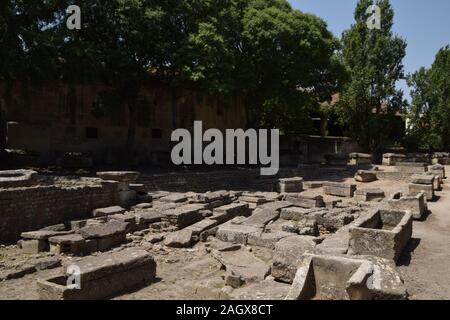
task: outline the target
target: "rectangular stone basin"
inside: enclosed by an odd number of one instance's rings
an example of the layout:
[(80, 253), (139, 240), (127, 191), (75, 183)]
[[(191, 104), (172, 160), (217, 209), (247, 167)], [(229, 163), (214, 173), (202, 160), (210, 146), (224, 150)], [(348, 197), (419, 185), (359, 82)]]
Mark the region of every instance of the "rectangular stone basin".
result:
[(296, 274), (294, 281), (288, 294), (285, 300), (370, 300), (371, 296), (368, 286), (368, 281), (373, 272), (373, 265), (368, 261), (352, 259), (342, 257), (311, 255), (305, 255), (302, 260)]
[(371, 255), (397, 261), (405, 247), (411, 238), (412, 234), (413, 218), (411, 212), (407, 211), (400, 211), (381, 209), (376, 209), (357, 220), (354, 227), (349, 228), (350, 237), (348, 254), (353, 255)]
[(150, 283), (155, 279), (156, 273), (156, 263), (151, 255), (149, 255), (146, 251), (134, 249), (127, 249), (122, 251), (84, 258), (80, 261), (74, 262), (73, 266), (77, 266), (80, 271), (80, 288), (78, 289), (67, 286), (70, 275), (66, 273), (43, 280), (39, 279), (37, 283), (39, 299), (44, 300), (91, 300), (109, 298), (127, 290), (133, 289)]
[(427, 210), (427, 201), (425, 197), (424, 193), (420, 193), (415, 196), (411, 196), (405, 195), (401, 192), (397, 192), (392, 195), (388, 202), (391, 208), (395, 210), (407, 210), (411, 211), (414, 219), (421, 220), (423, 216)]

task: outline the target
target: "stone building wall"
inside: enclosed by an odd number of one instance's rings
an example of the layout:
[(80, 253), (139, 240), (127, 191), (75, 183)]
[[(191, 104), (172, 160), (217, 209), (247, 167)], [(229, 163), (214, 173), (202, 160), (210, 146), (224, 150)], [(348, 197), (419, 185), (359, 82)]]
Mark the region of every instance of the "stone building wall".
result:
[(46, 226), (58, 224), (73, 220), (85, 219), (89, 217), (93, 209), (110, 206), (116, 203), (117, 185), (96, 183), (92, 184), (80, 184), (67, 186), (61, 185), (41, 185), (26, 187), (10, 188), (4, 189), (0, 188), (0, 243), (11, 243), (18, 240), (21, 232), (37, 230)]
[[(126, 144), (128, 130), (129, 114), (127, 106), (118, 105), (103, 97), (108, 88), (100, 85), (73, 85), (51, 84), (42, 87), (30, 86), (20, 83), (15, 83), (7, 116), (8, 122), (8, 148), (39, 152), (42, 165), (55, 160), (58, 154), (69, 152), (89, 153), (97, 163), (107, 163), (114, 160), (115, 156)], [(143, 86), (141, 90), (141, 97), (137, 104), (137, 127), (135, 139), (136, 152), (144, 165), (164, 162), (168, 158), (171, 147), (170, 136), (173, 130), (179, 128), (192, 129), (195, 120), (202, 120), (204, 128), (217, 128), (223, 130), (229, 128), (247, 128), (247, 112), (241, 97), (217, 97), (198, 90), (183, 88), (175, 88), (155, 80)], [(100, 109), (108, 111), (102, 113)]]

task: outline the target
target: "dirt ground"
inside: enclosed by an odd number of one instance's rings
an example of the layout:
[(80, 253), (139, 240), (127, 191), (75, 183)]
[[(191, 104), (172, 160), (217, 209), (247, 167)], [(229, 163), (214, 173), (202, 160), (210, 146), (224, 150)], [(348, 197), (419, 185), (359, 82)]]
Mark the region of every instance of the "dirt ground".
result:
[[(115, 299), (270, 299), (281, 299), (288, 293), (289, 285), (276, 282), (270, 277), (260, 283), (236, 289), (229, 287), (224, 287), (225, 270), (221, 269), (221, 264), (208, 253), (217, 244), (214, 238), (211, 242), (197, 244), (193, 249), (171, 249), (159, 244), (151, 245), (148, 249), (154, 256), (157, 263), (157, 279), (153, 284), (139, 290), (116, 297)], [(399, 269), (403, 277), (411, 299), (450, 299), (450, 179), (446, 179), (442, 191), (436, 193), (440, 201), (428, 203), (431, 214), (422, 221), (414, 221), (413, 237), (400, 261)], [(22, 278), (0, 282), (0, 299), (37, 299), (36, 280), (57, 274), (61, 271), (57, 268), (27, 275)], [(386, 181), (379, 181), (363, 186), (369, 188), (381, 188), (387, 194), (407, 188), (405, 183)], [(270, 263), (273, 254), (271, 250), (254, 247), (246, 250), (252, 250), (253, 254), (265, 262)], [(0, 252), (0, 264), (6, 255), (9, 259), (20, 259), (20, 251), (12, 247), (1, 247)], [(342, 178), (343, 182), (355, 182), (350, 178)], [(317, 194), (318, 190), (310, 190), (306, 192)], [(450, 165), (445, 169), (450, 173)], [(72, 258), (63, 256), (63, 260)]]

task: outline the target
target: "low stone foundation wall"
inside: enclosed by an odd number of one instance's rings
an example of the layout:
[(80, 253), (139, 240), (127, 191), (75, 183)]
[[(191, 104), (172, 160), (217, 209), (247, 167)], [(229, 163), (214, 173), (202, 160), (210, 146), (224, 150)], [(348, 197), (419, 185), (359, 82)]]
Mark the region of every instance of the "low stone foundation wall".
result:
[(102, 182), (98, 179), (84, 179), (83, 182), (65, 185), (63, 184), (54, 184), (50, 185), (40, 184), (35, 186), (15, 188), (0, 188), (0, 243), (11, 243), (19, 239), (21, 232), (31, 231), (72, 220), (88, 218), (94, 209), (109, 206), (114, 204), (117, 191), (116, 190), (117, 185)]

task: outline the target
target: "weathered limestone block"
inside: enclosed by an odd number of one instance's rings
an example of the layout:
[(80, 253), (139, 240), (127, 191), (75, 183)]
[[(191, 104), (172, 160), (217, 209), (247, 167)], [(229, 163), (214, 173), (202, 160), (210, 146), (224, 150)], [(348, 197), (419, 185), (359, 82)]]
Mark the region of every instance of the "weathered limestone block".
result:
[(137, 211), (147, 209), (149, 209), (153, 207), (153, 204), (149, 203), (140, 203), (136, 205), (131, 208), (132, 211)]
[(359, 182), (367, 183), (372, 182), (377, 180), (377, 177), (376, 172), (372, 171), (360, 170), (356, 173), (355, 178), (355, 180)]
[(146, 209), (142, 210), (136, 211), (134, 215), (135, 219), (137, 225), (142, 225), (147, 226), (152, 223), (161, 222), (165, 215), (160, 212), (159, 210), (149, 209)]
[(303, 190), (303, 178), (299, 177), (296, 177), (292, 178), (287, 178), (279, 179), (279, 192), (282, 193), (295, 193), (302, 192)]
[(405, 161), (406, 157), (404, 154), (399, 154), (389, 153), (385, 153), (387, 154), (383, 154), (383, 162), (382, 160), (383, 165), (388, 166), (394, 166), (399, 163)]
[(182, 230), (167, 234), (164, 241), (164, 244), (169, 247), (178, 248), (187, 248), (191, 247), (193, 243), (192, 244), (193, 231), (187, 228)]
[(43, 230), (37, 230), (39, 231), (24, 232), (20, 235), (23, 239), (21, 245), (23, 253), (28, 254), (36, 254), (42, 252), (49, 251), (49, 244), (48, 239), (53, 236), (64, 235), (71, 233), (73, 231), (62, 231), (64, 232), (59, 231)]
[(204, 209), (204, 205), (200, 204), (189, 204), (191, 205), (186, 205), (173, 209), (162, 212), (164, 216), (163, 221), (168, 221), (170, 224), (182, 229), (195, 223), (203, 219), (203, 217), (200, 211)]
[(140, 172), (127, 171), (112, 171), (110, 172), (97, 172), (96, 175), (102, 179), (105, 180), (109, 180), (113, 181), (130, 183), (135, 181), (139, 178), (140, 174)]
[(324, 193), (328, 195), (330, 195), (342, 197), (353, 197), (354, 193), (356, 190), (356, 185), (350, 184), (340, 183), (328, 182), (324, 184)]
[(433, 185), (415, 184), (409, 184), (409, 195), (412, 196), (416, 196), (421, 193), (423, 193), (428, 201), (432, 201), (433, 200), (435, 195), (434, 191), (434, 187)]
[(383, 190), (379, 189), (358, 189), (355, 193), (355, 199), (356, 201), (367, 202), (375, 200), (380, 200), (384, 198), (385, 198), (385, 194)]
[(290, 220), (299, 221), (307, 217), (312, 217), (319, 220), (321, 218), (330, 211), (328, 209), (316, 208), (309, 209), (294, 207), (288, 207), (290, 208), (285, 208), (281, 210), (280, 218), (284, 220)]
[(446, 177), (445, 167), (439, 164), (435, 164), (430, 166), (429, 165), (428, 170), (429, 172), (440, 177), (441, 183)]
[(295, 236), (294, 234), (287, 232), (281, 231), (277, 231), (279, 232), (259, 232), (251, 234), (249, 234), (247, 242), (248, 245), (254, 245), (252, 246), (262, 247), (270, 249), (274, 249), (277, 242), (287, 237)]
[[(81, 272), (80, 276), (81, 288), (77, 289), (66, 285), (68, 279), (70, 274), (64, 274), (43, 280), (38, 280), (37, 285), (40, 300), (91, 300), (107, 298), (145, 285), (150, 283), (156, 278), (156, 263), (152, 256), (145, 251), (132, 248), (112, 253), (108, 253), (97, 256), (92, 256), (84, 258), (74, 264), (80, 268)], [(67, 265), (64, 270), (68, 271)]]
[(241, 202), (250, 203), (248, 204), (253, 204), (256, 206), (258, 206), (266, 203), (270, 201), (270, 200), (267, 199), (262, 197), (252, 196), (246, 195), (248, 196), (241, 196), (237, 199)]
[(57, 254), (66, 253), (76, 255), (82, 254), (85, 250), (85, 239), (79, 234), (68, 234), (70, 235), (57, 236), (49, 238), (50, 252)]
[(341, 209), (337, 208), (328, 211), (327, 213), (320, 218), (320, 217), (317, 218), (318, 224), (321, 225), (328, 230), (334, 232), (347, 225), (354, 221), (354, 217), (351, 210), (347, 209)]
[(412, 212), (413, 218), (417, 220), (421, 220), (427, 209), (427, 205), (425, 195), (422, 193), (420, 193), (415, 196), (411, 196), (403, 195), (400, 191), (392, 195), (388, 201), (391, 208), (395, 210), (407, 210)]
[(186, 229), (192, 231), (193, 236), (197, 236), (201, 234), (201, 233), (211, 229), (217, 226), (218, 224), (219, 223), (215, 220), (213, 220), (208, 218), (203, 220), (202, 220), (192, 225), (187, 227)]
[(231, 200), (230, 193), (226, 191), (218, 191), (214, 192), (208, 192), (194, 196), (194, 200), (195, 202), (204, 203), (209, 203), (217, 201), (226, 201)]
[(275, 248), (271, 271), (271, 275), (276, 279), (283, 282), (290, 283), (293, 281), (296, 273), (301, 256), (305, 253), (314, 249), (315, 245), (314, 238), (306, 236), (293, 236), (291, 237), (286, 237), (275, 244)]
[(251, 225), (262, 228), (270, 222), (273, 221), (277, 220), (280, 216), (280, 212), (278, 211), (266, 209), (260, 209), (256, 208), (251, 216), (244, 220), (243, 224), (247, 225)]
[(406, 174), (422, 174), (426, 172), (427, 172), (428, 168), (427, 163), (422, 163), (406, 162), (403, 162), (396, 164), (396, 167), (399, 172)]
[(35, 171), (29, 170), (7, 170), (5, 171), (0, 171), (0, 188), (11, 188), (20, 187), (31, 186), (36, 183), (36, 180), (39, 174)]
[(411, 176), (411, 183), (416, 184), (433, 185), (434, 183), (435, 176), (434, 175), (420, 174), (416, 174)]
[(322, 188), (324, 183), (323, 181), (308, 181), (303, 183), (305, 189), (315, 189)]
[[(221, 263), (225, 268), (227, 272), (227, 277), (230, 276), (241, 280), (241, 284), (245, 283), (248, 284), (263, 281), (270, 273), (270, 267), (261, 260), (246, 250), (228, 251), (224, 251), (220, 252), (214, 249), (212, 252), (213, 257)], [(231, 282), (231, 279), (226, 282)]]
[(129, 183), (129, 189), (132, 190), (136, 191), (139, 194), (147, 194), (147, 190), (144, 184)]
[(209, 218), (216, 221), (220, 224), (230, 220), (236, 217), (241, 216), (248, 217), (251, 213), (250, 208), (249, 210), (249, 205), (245, 203), (231, 203), (231, 204), (223, 206), (216, 208), (213, 211), (213, 215)]
[(275, 211), (282, 211), (280, 210), (284, 208), (291, 207), (293, 204), (291, 202), (287, 201), (276, 201), (274, 202), (270, 202), (257, 207), (257, 209), (265, 209)]
[(97, 225), (93, 225), (82, 228), (76, 231), (77, 233), (82, 235), (85, 240), (92, 240), (96, 242), (98, 251), (105, 251), (117, 246), (125, 242), (127, 232), (129, 227), (128, 223), (123, 222), (114, 220), (105, 223)]
[(319, 232), (317, 220), (315, 217), (311, 217), (308, 216), (296, 221), (293, 220), (282, 225), (282, 231), (293, 233), (300, 235), (310, 236), (314, 236), (314, 237), (319, 235)]
[(263, 231), (259, 228), (251, 225), (242, 225), (229, 223), (225, 223), (227, 224), (220, 225), (217, 230), (216, 235), (217, 239), (225, 242), (229, 242), (233, 243), (246, 245), (248, 240), (248, 235), (255, 233)]
[(50, 250), (49, 249), (49, 244), (47, 240), (34, 239), (30, 239), (28, 240), (21, 240), (21, 248), (23, 253), (26, 254), (36, 254)]
[(294, 280), (286, 300), (402, 300), (407, 299), (407, 292), (399, 273), (395, 270), (395, 266), (385, 260), (371, 257), (357, 257), (353, 258), (325, 255), (314, 255), (306, 254), (302, 258)]
[(325, 207), (325, 204), (323, 200), (323, 197), (319, 195), (314, 196), (298, 195), (288, 195), (285, 197), (285, 201), (287, 201), (291, 203), (296, 206), (304, 208), (320, 208)]
[(412, 214), (407, 211), (393, 211), (382, 209), (375, 209), (369, 214), (360, 219), (356, 224), (349, 229), (350, 236), (349, 247), (349, 255), (372, 255), (396, 261), (398, 260), (404, 248), (411, 238), (412, 234), (413, 221)]
[(349, 156), (349, 165), (357, 165), (372, 164), (372, 156), (371, 154), (357, 153), (350, 153)]
[(118, 214), (123, 214), (127, 211), (125, 209), (119, 206), (113, 206), (111, 207), (95, 209), (93, 212), (93, 216), (96, 217), (100, 217)]
[(179, 203), (185, 202), (189, 199), (188, 198), (185, 194), (179, 193), (173, 193), (158, 199), (158, 200), (162, 202), (166, 202)]

